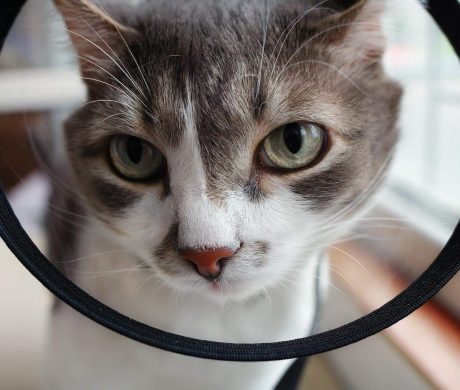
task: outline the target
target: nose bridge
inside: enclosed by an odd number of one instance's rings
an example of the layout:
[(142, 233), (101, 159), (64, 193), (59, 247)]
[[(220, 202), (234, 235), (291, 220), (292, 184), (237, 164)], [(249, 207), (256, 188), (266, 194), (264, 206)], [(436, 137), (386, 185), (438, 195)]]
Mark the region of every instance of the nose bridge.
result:
[(211, 201), (204, 190), (196, 191), (185, 191), (181, 193), (176, 202), (178, 225), (178, 242), (179, 248), (220, 248), (224, 247), (233, 248), (239, 247), (236, 235), (236, 223), (228, 207), (224, 204), (218, 205)]
[(202, 158), (202, 154), (196, 124), (193, 104), (189, 96), (184, 103), (183, 115), (184, 119), (184, 132), (178, 146), (168, 160), (169, 165), (171, 194), (177, 214), (178, 234), (178, 245), (180, 249), (215, 248), (223, 247), (238, 248), (236, 234), (236, 224), (228, 206), (223, 202), (218, 205), (210, 199), (206, 191), (207, 187), (208, 177)]
[(178, 243), (180, 248), (205, 248), (236, 246), (236, 227), (225, 196), (219, 198), (219, 202), (212, 201), (207, 192), (207, 179), (200, 157), (190, 153), (190, 147), (188, 152), (181, 155), (170, 168), (170, 180), (171, 194), (177, 215), (178, 233)]

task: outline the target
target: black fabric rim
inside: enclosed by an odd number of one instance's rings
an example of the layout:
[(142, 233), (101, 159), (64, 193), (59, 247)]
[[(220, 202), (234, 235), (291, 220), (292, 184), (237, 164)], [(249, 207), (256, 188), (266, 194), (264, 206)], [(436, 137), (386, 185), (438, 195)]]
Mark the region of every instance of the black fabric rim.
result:
[[(460, 221), (444, 248), (426, 271), (404, 291), (387, 303), (376, 310), (352, 322), (328, 331), (303, 338), (271, 343), (244, 344), (215, 342), (195, 339), (174, 334), (151, 327), (128, 317), (103, 304), (82, 290), (57, 270), (35, 245), (22, 227), (14, 213), (2, 189), (0, 187), (0, 235), (8, 247), (29, 271), (46, 287), (59, 298), (87, 317), (120, 334), (142, 343), (175, 353), (209, 359), (233, 361), (264, 361), (288, 359), (318, 354), (349, 345), (375, 334), (403, 319), (432, 298), (460, 269)], [(452, 43), (456, 51), (460, 56), (460, 31), (458, 24), (460, 17), (460, 4), (455, 0), (429, 1), (428, 9)], [(11, 22), (25, 1), (9, 1), (11, 6), (1, 6), (0, 12), (10, 11)], [(0, 30), (0, 47), (7, 32)]]

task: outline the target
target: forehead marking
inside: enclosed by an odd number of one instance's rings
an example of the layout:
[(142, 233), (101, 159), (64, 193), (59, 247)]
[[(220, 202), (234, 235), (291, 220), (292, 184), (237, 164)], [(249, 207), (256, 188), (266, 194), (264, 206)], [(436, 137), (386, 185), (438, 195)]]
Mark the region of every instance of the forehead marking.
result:
[(202, 159), (195, 119), (193, 102), (189, 91), (181, 109), (184, 120), (184, 131), (178, 147), (173, 150), (173, 154), (170, 159), (170, 172), (171, 194), (177, 211), (178, 231), (178, 247), (185, 248), (219, 247), (223, 246), (236, 248), (238, 244), (236, 237), (235, 225), (231, 215), (226, 207), (219, 207), (210, 200), (206, 192), (207, 182), (206, 173)]
[(172, 186), (179, 184), (177, 179), (181, 180), (180, 187), (185, 191), (193, 190), (193, 192), (204, 192), (206, 187), (206, 176), (201, 156), (201, 152), (199, 143), (194, 111), (194, 107), (189, 89), (187, 87), (187, 94), (181, 110), (183, 118), (183, 123), (184, 127), (178, 148), (175, 149), (175, 155), (173, 159), (177, 165), (175, 168), (176, 183), (172, 183)]

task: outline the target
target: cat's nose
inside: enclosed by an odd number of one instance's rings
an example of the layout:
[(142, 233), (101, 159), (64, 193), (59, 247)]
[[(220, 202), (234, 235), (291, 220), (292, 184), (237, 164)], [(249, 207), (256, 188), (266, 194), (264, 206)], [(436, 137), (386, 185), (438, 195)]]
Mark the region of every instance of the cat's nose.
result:
[(202, 276), (210, 280), (215, 279), (221, 274), (225, 261), (232, 256), (237, 251), (232, 249), (222, 247), (224, 248), (218, 248), (194, 250), (183, 250), (179, 252), (184, 259), (194, 264), (198, 273)]

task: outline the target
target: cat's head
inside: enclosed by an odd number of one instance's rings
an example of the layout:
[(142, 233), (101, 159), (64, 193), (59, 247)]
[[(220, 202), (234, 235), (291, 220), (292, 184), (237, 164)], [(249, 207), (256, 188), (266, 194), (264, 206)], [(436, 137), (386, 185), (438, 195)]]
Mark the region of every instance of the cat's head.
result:
[(65, 134), (69, 153), (78, 183), (92, 213), (108, 230), (111, 237), (132, 252), (167, 284), (180, 291), (198, 293), (221, 300), (246, 299), (287, 278), (307, 261), (310, 253), (329, 243), (342, 232), (343, 226), (365, 202), (386, 167), (397, 137), (396, 122), (401, 89), (384, 75), (381, 64), (384, 42), (380, 26), (381, 1), (240, 1), (150, 2), (138, 7), (106, 10), (86, 0), (54, 0), (64, 17), (79, 56), (82, 74), (88, 87), (89, 101), (67, 121)]

